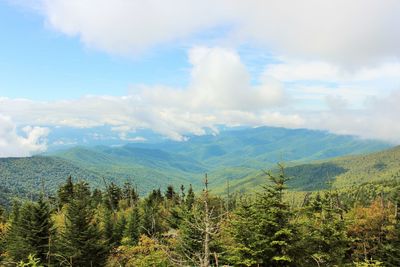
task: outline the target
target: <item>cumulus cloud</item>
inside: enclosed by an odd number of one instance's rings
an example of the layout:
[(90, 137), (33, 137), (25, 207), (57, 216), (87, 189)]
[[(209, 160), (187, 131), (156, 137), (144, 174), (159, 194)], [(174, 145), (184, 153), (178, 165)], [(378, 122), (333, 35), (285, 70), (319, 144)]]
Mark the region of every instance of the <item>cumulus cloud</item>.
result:
[(355, 110), (346, 108), (343, 103), (339, 103), (340, 110), (335, 106), (330, 110), (324, 111), (320, 111), (317, 113), (304, 113), (303, 115), (309, 128), (320, 129), (325, 129), (335, 133), (356, 135), (365, 138), (379, 139), (391, 142), (396, 144), (400, 144), (400, 125), (396, 122), (400, 113), (400, 107), (398, 104), (400, 100), (400, 90), (396, 90), (386, 96), (370, 98), (363, 109), (359, 109)]
[[(261, 76), (257, 84), (251, 84), (249, 73), (236, 52), (230, 49), (201, 47), (195, 47), (189, 51), (188, 56), (192, 65), (191, 80), (187, 88), (180, 89), (161, 86), (139, 86), (131, 91), (129, 95), (123, 96), (85, 96), (78, 99), (45, 102), (20, 99), (0, 98), (0, 113), (6, 114), (20, 124), (51, 125), (89, 128), (106, 125), (111, 126), (113, 130), (118, 132), (121, 139), (130, 140), (131, 133), (138, 129), (150, 129), (169, 138), (176, 140), (185, 140), (185, 135), (190, 134), (201, 135), (206, 133), (206, 129), (217, 131), (215, 125), (242, 125), (257, 126), (266, 124), (293, 127), (301, 125), (302, 119), (299, 115), (280, 112), (273, 110), (285, 104), (285, 95), (284, 91), (278, 82)], [(135, 138), (134, 141), (142, 141), (142, 138)]]
[[(123, 54), (135, 54), (154, 46), (181, 40), (188, 41), (197, 34), (209, 29), (215, 29), (222, 26), (229, 29), (222, 38), (236, 44), (249, 43), (260, 44), (278, 54), (334, 62), (348, 66), (360, 66), (364, 64), (376, 63), (389, 58), (398, 58), (400, 54), (400, 28), (395, 26), (400, 24), (400, 2), (396, 0), (339, 0), (331, 1), (309, 0), (294, 1), (288, 0), (271, 0), (267, 1), (251, 0), (244, 1), (240, 0), (171, 0), (167, 1), (149, 0), (110, 0), (37, 0), (36, 5), (45, 17), (48, 25), (56, 30), (71, 36), (78, 36), (84, 44), (112, 53)], [(33, 1), (24, 0), (29, 3)]]
[(23, 135), (18, 134), (17, 131), (16, 126), (9, 117), (0, 114), (0, 157), (11, 157), (28, 156), (34, 153), (46, 151), (47, 147), (46, 141), (45, 139), (49, 132), (48, 128), (40, 127), (36, 127), (26, 126), (22, 128)]

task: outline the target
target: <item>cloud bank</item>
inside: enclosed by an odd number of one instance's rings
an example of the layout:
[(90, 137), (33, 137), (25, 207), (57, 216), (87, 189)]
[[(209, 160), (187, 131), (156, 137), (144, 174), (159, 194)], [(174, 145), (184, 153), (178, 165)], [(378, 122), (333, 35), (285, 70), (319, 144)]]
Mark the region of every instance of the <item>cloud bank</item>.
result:
[[(0, 98), (0, 142), (3, 154), (26, 155), (45, 149), (46, 126), (93, 127), (106, 125), (118, 132), (121, 139), (130, 139), (131, 133), (138, 129), (150, 129), (173, 140), (184, 140), (187, 134), (202, 135), (208, 130), (217, 132), (216, 125), (221, 124), (231, 126), (241, 125), (254, 126), (266, 125), (296, 128), (300, 127), (327, 130), (337, 133), (357, 135), (366, 138), (376, 138), (400, 144), (400, 128), (394, 122), (398, 121), (400, 94), (400, 26), (400, 2), (396, 0), (338, 0), (334, 1), (308, 0), (293, 1), (289, 0), (216, 0), (212, 1), (178, 0), (163, 1), (155, 0), (18, 0), (18, 2), (34, 7), (44, 18), (46, 25), (55, 31), (77, 38), (88, 47), (123, 56), (136, 56), (151, 49), (170, 45), (186, 47), (192, 47), (188, 52), (188, 60), (192, 66), (190, 73), (190, 83), (184, 88), (175, 88), (162, 85), (134, 85), (126, 96), (90, 95), (75, 99), (44, 102), (25, 99)], [(258, 77), (251, 77), (249, 70), (240, 57), (240, 51), (243, 46), (255, 47), (271, 54), (273, 58)], [(27, 127), (22, 135), (17, 131), (27, 125), (36, 125), (40, 127)], [(14, 145), (17, 152), (10, 152)]]
[[(95, 95), (84, 96), (78, 99), (45, 102), (20, 99), (0, 98), (0, 114), (12, 118), (14, 123), (18, 125), (59, 126), (86, 128), (101, 126), (110, 126), (123, 140), (139, 129), (148, 129), (174, 140), (185, 140), (187, 135), (203, 135), (209, 130), (217, 132), (216, 125), (239, 126), (259, 126), (264, 125), (328, 130), (336, 133), (357, 135), (366, 138), (376, 138), (400, 144), (400, 128), (394, 123), (399, 113), (400, 91), (397, 87), (400, 83), (400, 64), (385, 64), (372, 68), (365, 68), (355, 72), (342, 73), (336, 65), (317, 62), (295, 62), (289, 61), (268, 65), (255, 83), (251, 81), (250, 74), (235, 50), (218, 47), (194, 47), (188, 51), (188, 60), (192, 65), (190, 82), (187, 88), (175, 88), (164, 86), (135, 86), (126, 96)], [(45, 144), (38, 141), (48, 133), (41, 128), (30, 128), (28, 138), (22, 139), (16, 134), (15, 125), (11, 124), (0, 137), (4, 146), (8, 143), (10, 147), (18, 141), (6, 141), (5, 133), (9, 131), (15, 140), (31, 144), (26, 152), (15, 152), (23, 155), (45, 149)], [(376, 90), (375, 84), (387, 86), (385, 90)], [(381, 80), (389, 81), (386, 85)], [(9, 125), (11, 121), (7, 119)]]
[(337, 0), (333, 1), (309, 0), (294, 1), (288, 0), (270, 0), (266, 1), (252, 0), (243, 1), (239, 0), (171, 0), (167, 1), (151, 0), (84, 0), (38, 0), (35, 5), (45, 18), (48, 25), (54, 29), (68, 35), (79, 37), (84, 44), (114, 54), (136, 54), (153, 47), (174, 42), (187, 43), (205, 30), (227, 28), (218, 39), (239, 45), (243, 43), (251, 43), (262, 46), (279, 55), (293, 56), (298, 58), (328, 61), (351, 67), (377, 63), (387, 59), (400, 58), (400, 28), (395, 26), (400, 24), (398, 13), (400, 9), (400, 2), (396, 0)]
[(248, 125), (252, 126), (265, 125), (277, 125), (289, 127), (298, 127), (303, 123), (300, 116), (277, 111), (272, 109), (286, 104), (286, 97), (283, 89), (279, 83), (270, 78), (260, 77), (258, 83), (254, 85), (250, 83), (250, 76), (239, 55), (233, 50), (219, 48), (195, 47), (188, 52), (188, 58), (192, 65), (191, 76), (191, 81), (188, 87), (180, 89), (161, 86), (138, 86), (132, 89), (130, 94), (125, 96), (85, 96), (78, 99), (44, 102), (21, 99), (0, 98), (0, 114), (4, 114), (10, 117), (20, 125), (31, 124), (45, 126), (93, 127), (107, 125), (113, 127), (114, 131), (120, 132), (120, 138), (126, 138), (127, 134), (138, 129), (150, 129), (173, 140), (184, 140), (187, 134), (203, 135), (209, 129), (216, 131), (215, 125)]
[(28, 156), (33, 153), (42, 152), (47, 149), (46, 138), (49, 132), (47, 128), (41, 127), (36, 127), (26, 126), (22, 128), (23, 135), (18, 134), (17, 131), (16, 126), (9, 117), (4, 116), (0, 114), (0, 157), (13, 157)]

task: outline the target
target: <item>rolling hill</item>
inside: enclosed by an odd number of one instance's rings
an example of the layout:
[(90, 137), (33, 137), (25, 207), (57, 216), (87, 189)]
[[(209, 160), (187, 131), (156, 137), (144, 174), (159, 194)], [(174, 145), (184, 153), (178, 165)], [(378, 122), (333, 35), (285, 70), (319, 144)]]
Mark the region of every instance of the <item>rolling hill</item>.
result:
[[(204, 173), (209, 173), (211, 186), (222, 192), (228, 179), (233, 189), (244, 190), (253, 188), (263, 180), (258, 170), (273, 168), (277, 162), (285, 162), (291, 166), (287, 171), (300, 179), (292, 181), (293, 189), (302, 190), (311, 190), (326, 187), (326, 182), (335, 177), (334, 183), (341, 185), (346, 183), (349, 174), (352, 178), (363, 170), (353, 170), (347, 163), (348, 159), (342, 160), (322, 161), (334, 157), (362, 154), (387, 149), (390, 145), (382, 142), (371, 140), (362, 140), (352, 136), (342, 136), (320, 131), (266, 127), (222, 131), (219, 135), (192, 136), (188, 141), (182, 142), (167, 141), (158, 143), (127, 144), (120, 146), (75, 147), (67, 150), (52, 152), (44, 156), (36, 156), (28, 158), (12, 158), (0, 159), (0, 177), (4, 191), (10, 190), (23, 196), (41, 189), (41, 181), (43, 177), (47, 191), (52, 191), (70, 175), (89, 181), (93, 187), (103, 186), (103, 176), (108, 181), (114, 181), (121, 184), (126, 181), (137, 184), (140, 191), (144, 193), (154, 188), (163, 187), (169, 184), (177, 186), (192, 183), (197, 188), (201, 184)], [(383, 157), (380, 164), (377, 158), (374, 166), (381, 172), (392, 166), (385, 151), (375, 157)], [(348, 158), (354, 160), (359, 159), (358, 166), (363, 159), (357, 156)], [(318, 159), (322, 162), (308, 164)], [(365, 180), (363, 175), (356, 179)]]
[[(343, 188), (366, 183), (388, 181), (400, 179), (400, 145), (393, 148), (365, 155), (347, 156), (305, 164), (286, 167), (286, 173), (291, 179), (288, 184), (290, 189), (298, 191), (312, 191), (321, 190), (329, 188)], [(265, 183), (266, 179), (265, 174), (261, 171), (256, 171), (244, 178), (232, 181), (230, 184), (230, 191), (245, 191), (257, 189), (261, 184)], [(219, 193), (223, 193), (226, 190), (224, 186), (219, 186), (214, 190)]]

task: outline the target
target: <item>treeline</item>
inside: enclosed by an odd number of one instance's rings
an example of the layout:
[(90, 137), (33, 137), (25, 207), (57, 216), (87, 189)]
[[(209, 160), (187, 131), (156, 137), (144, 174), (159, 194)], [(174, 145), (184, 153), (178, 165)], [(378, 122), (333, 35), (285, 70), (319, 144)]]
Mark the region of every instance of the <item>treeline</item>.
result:
[(165, 190), (156, 189), (144, 197), (140, 197), (136, 188), (128, 183), (121, 187), (111, 183), (102, 191), (97, 189), (91, 190), (86, 182), (74, 183), (71, 177), (57, 190), (57, 195), (51, 198), (42, 195), (37, 201), (15, 201), (10, 211), (0, 210), (0, 266), (200, 266), (204, 267), (211, 266), (400, 266), (400, 223), (398, 211), (400, 196), (400, 186), (394, 182), (373, 185), (369, 184), (344, 190), (329, 190), (302, 195), (301, 201), (295, 201), (288, 195), (286, 186), (288, 179), (282, 166), (279, 173), (265, 173), (269, 179), (258, 193), (253, 195), (215, 196), (210, 194), (206, 175), (203, 192), (195, 193), (192, 188), (168, 186)]

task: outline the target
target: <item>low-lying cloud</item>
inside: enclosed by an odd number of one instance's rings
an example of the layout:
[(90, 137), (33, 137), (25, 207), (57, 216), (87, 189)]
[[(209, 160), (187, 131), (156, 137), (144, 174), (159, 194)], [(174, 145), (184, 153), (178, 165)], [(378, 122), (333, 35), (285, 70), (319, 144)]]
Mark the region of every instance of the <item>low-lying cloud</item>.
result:
[(0, 114), (0, 157), (13, 157), (28, 156), (34, 153), (42, 152), (47, 149), (46, 138), (49, 132), (48, 128), (40, 127), (36, 127), (26, 126), (22, 128), (22, 135), (17, 132), (16, 126), (10, 118)]
[[(22, 99), (0, 98), (0, 140), (1, 156), (26, 156), (46, 149), (45, 139), (48, 133), (46, 126), (60, 126), (86, 128), (109, 126), (122, 140), (133, 141), (144, 141), (144, 138), (133, 135), (139, 129), (149, 129), (168, 138), (175, 140), (186, 140), (187, 135), (203, 135), (210, 131), (218, 133), (217, 125), (236, 126), (280, 126), (290, 128), (306, 128), (326, 130), (336, 133), (357, 135), (366, 138), (375, 138), (395, 143), (400, 143), (400, 127), (394, 123), (398, 119), (400, 98), (400, 69), (398, 63), (385, 64), (355, 72), (341, 73), (334, 64), (318, 63), (281, 62), (268, 65), (255, 83), (236, 50), (217, 47), (194, 47), (188, 51), (188, 59), (192, 66), (190, 73), (190, 82), (186, 88), (174, 88), (161, 85), (155, 86), (134, 86), (126, 96), (90, 95), (71, 100), (37, 101)], [(313, 70), (322, 65), (320, 72), (325, 78), (320, 81)], [(26, 124), (37, 126), (23, 128)], [(22, 127), (24, 133), (17, 132)], [(376, 85), (382, 86), (377, 90)]]
[[(278, 82), (260, 76), (259, 83), (253, 85), (250, 80), (250, 76), (239, 55), (233, 50), (218, 48), (197, 47), (189, 50), (189, 60), (192, 65), (191, 81), (187, 88), (171, 88), (163, 86), (138, 86), (125, 96), (85, 96), (78, 99), (45, 102), (20, 99), (0, 98), (0, 114), (4, 114), (12, 118), (19, 125), (60, 126), (87, 128), (108, 125), (118, 132), (121, 139), (129, 139), (127, 134), (138, 129), (150, 129), (173, 140), (185, 140), (185, 135), (191, 134), (200, 135), (205, 134), (207, 128), (217, 132), (215, 125), (248, 125), (252, 126), (265, 125), (277, 125), (289, 127), (299, 127), (302, 123), (302, 118), (296, 114), (289, 114), (272, 110), (285, 104), (285, 92)], [(4, 145), (12, 146), (13, 142), (3, 141)], [(5, 137), (0, 136), (0, 140)]]

